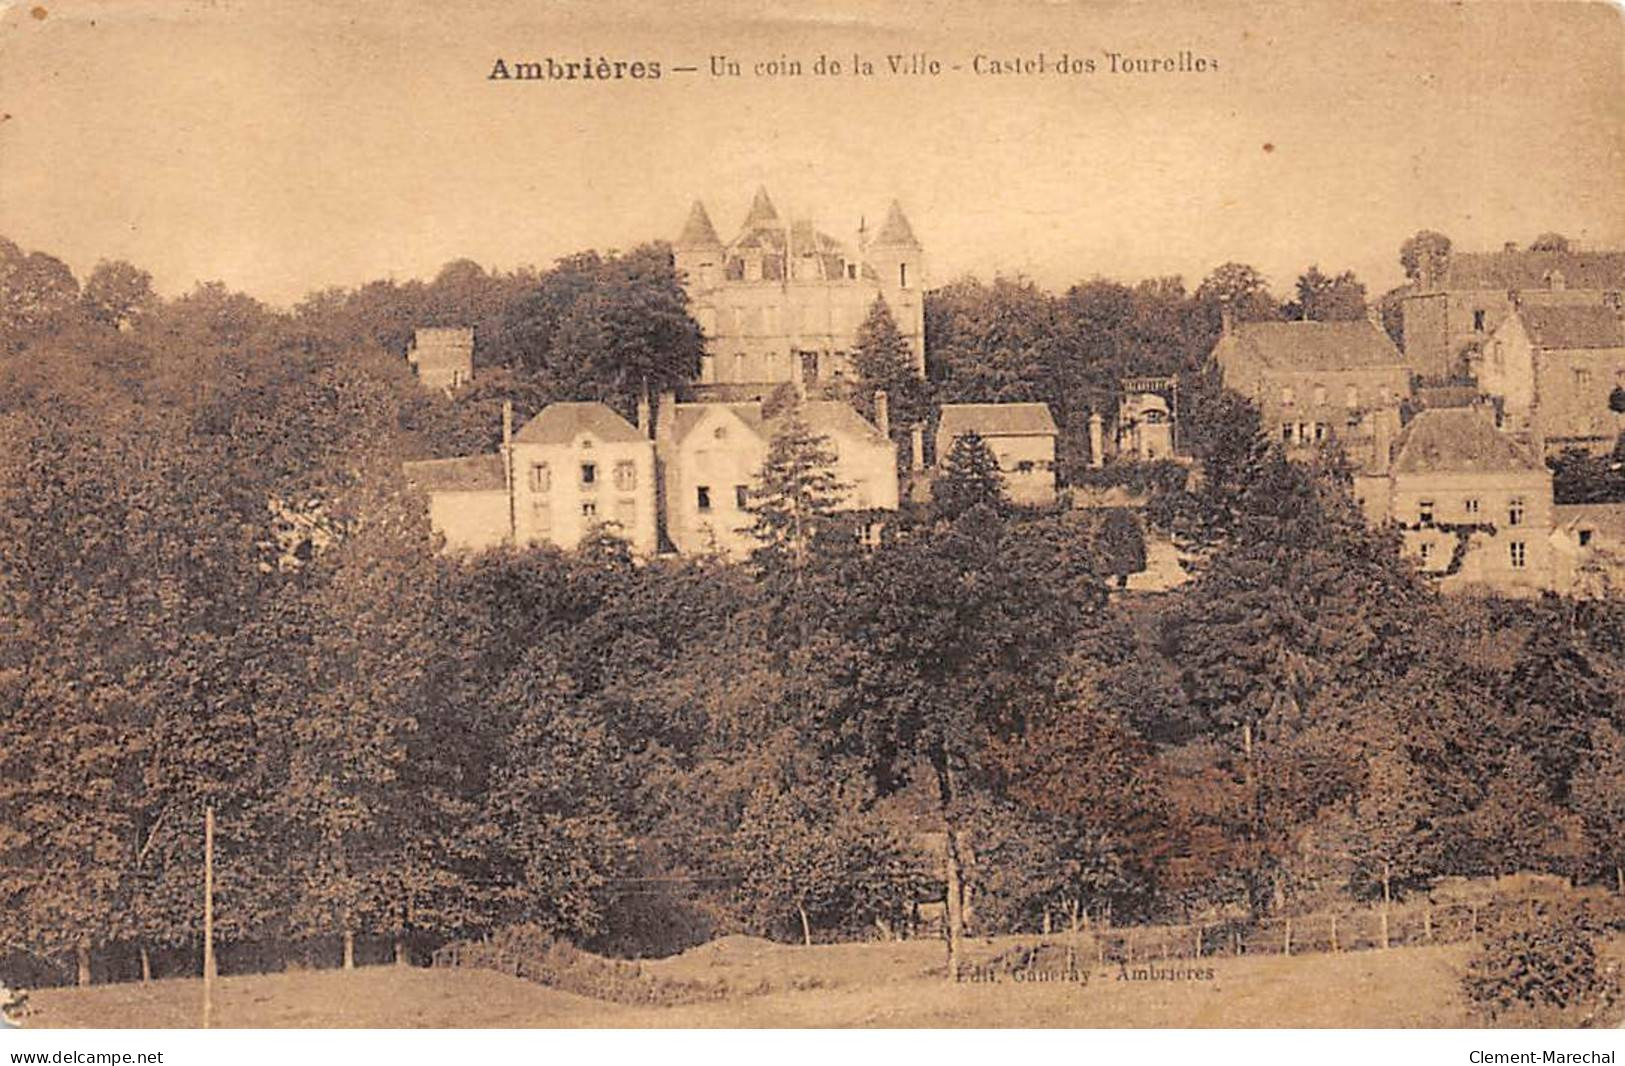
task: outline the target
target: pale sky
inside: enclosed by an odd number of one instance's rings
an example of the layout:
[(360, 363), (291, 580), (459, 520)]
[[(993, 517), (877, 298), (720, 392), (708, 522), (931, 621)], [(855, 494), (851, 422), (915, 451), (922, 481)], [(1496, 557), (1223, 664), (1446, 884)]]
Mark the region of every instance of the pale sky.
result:
[[(766, 185), (781, 208), (842, 236), (900, 199), (923, 242), (932, 284), (963, 274), (1024, 273), (1053, 288), (1099, 274), (1125, 279), (1181, 273), (1191, 286), (1225, 259), (1253, 263), (1285, 294), (1304, 266), (1355, 270), (1374, 294), (1398, 282), (1397, 245), (1420, 227), (1444, 230), (1461, 249), (1487, 249), (1556, 229), (1585, 247), (1625, 247), (1625, 23), (1617, 6), (1573, 3), (1306, 3), (1285, 5), (1023, 2), (492, 3), (119, 0), (0, 0), (0, 235), (63, 258), (82, 278), (100, 257), (125, 258), (151, 271), (165, 295), (213, 278), (284, 306), (320, 286), (431, 276), (445, 260), (465, 256), (499, 270), (676, 234), (693, 199), (703, 198), (725, 239), (735, 231), (756, 185)], [(660, 62), (660, 81), (489, 81), (495, 60), (543, 62), (548, 57)], [(940, 77), (812, 75), (820, 52), (848, 65), (855, 50), (881, 68), (888, 53), (924, 52), (944, 65)], [(1111, 74), (1105, 53), (1173, 57), (1186, 50), (1219, 64), (1210, 74)], [(1028, 59), (1094, 58), (1094, 75), (978, 75), (975, 58)], [(754, 63), (783, 57), (804, 62), (801, 78), (752, 77)], [(746, 76), (719, 80), (706, 73), (712, 54), (738, 58)]]

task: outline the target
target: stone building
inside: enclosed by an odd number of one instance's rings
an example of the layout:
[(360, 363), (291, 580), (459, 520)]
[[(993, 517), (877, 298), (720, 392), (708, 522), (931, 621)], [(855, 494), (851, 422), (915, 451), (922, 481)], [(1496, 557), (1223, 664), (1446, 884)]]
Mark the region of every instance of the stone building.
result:
[(1620, 595), (1625, 589), (1625, 502), (1557, 505), (1554, 509), (1554, 528), (1552, 539), (1554, 566), (1554, 583), (1557, 589), (1571, 595), (1596, 598)]
[[(765, 416), (760, 402), (674, 403), (663, 397), (655, 428), (664, 479), (666, 535), (680, 553), (718, 552), (740, 560), (758, 545), (750, 533), (755, 518), (747, 510), (758, 474), (785, 415)], [(835, 454), (834, 477), (847, 487), (841, 510), (897, 510), (899, 494), (895, 446), (888, 436), (843, 402), (810, 400), (798, 406), (800, 417), (813, 431), (827, 437)]]
[(1488, 340), (1475, 364), (1479, 390), (1496, 404), (1502, 428), (1528, 444), (1538, 454), (1555, 454), (1571, 447), (1599, 454), (1612, 451), (1621, 429), (1621, 418), (1608, 406), (1612, 390), (1625, 385), (1625, 323), (1619, 310), (1605, 305), (1536, 305), (1521, 305), (1510, 312)]
[(449, 391), (471, 382), (473, 378), (474, 331), (470, 328), (418, 328), (406, 352), (406, 359), (413, 369), (421, 385), (426, 388)]
[(1412, 292), (1402, 302), (1404, 354), (1418, 374), (1437, 380), (1464, 377), (1468, 362), (1497, 329), (1514, 306), (1618, 306), (1625, 287), (1625, 251), (1567, 252), (1520, 250), (1510, 244), (1500, 252), (1452, 254), (1441, 269), (1429, 269), (1427, 262)]
[(805, 390), (852, 376), (849, 355), (859, 329), (877, 297), (883, 298), (910, 348), (919, 374), (924, 375), (923, 295), (927, 278), (923, 250), (900, 206), (894, 200), (877, 232), (860, 222), (855, 243), (846, 243), (816, 229), (810, 221), (782, 219), (764, 189), (759, 189), (737, 235), (723, 243), (702, 203), (696, 202), (674, 246), (675, 265), (706, 339), (698, 390), (761, 398), (775, 385), (792, 382)]
[(512, 517), (506, 464), (501, 453), (403, 463), (403, 472), (409, 487), (427, 497), (431, 527), (443, 537), (445, 550), (453, 552), (476, 552), (508, 543), (511, 539)]
[(1226, 315), (1223, 332), (1211, 356), (1220, 368), (1225, 386), (1243, 394), (1258, 406), (1264, 431), (1280, 441), (1289, 454), (1302, 455), (1322, 444), (1337, 440), (1357, 469), (1376, 463), (1397, 430), (1400, 406), (1411, 393), (1411, 370), (1382, 327), (1371, 320), (1259, 322), (1233, 324)]
[(959, 437), (974, 433), (985, 442), (997, 460), (1011, 501), (1025, 506), (1044, 506), (1054, 502), (1056, 493), (1055, 458), (1056, 425), (1047, 406), (1042, 403), (1002, 403), (998, 404), (946, 404), (941, 407), (935, 441), (938, 470)]
[(428, 496), (431, 522), (450, 551), (477, 551), (503, 544), (550, 544), (569, 550), (599, 527), (626, 539), (637, 553), (650, 556), (657, 549), (656, 484), (653, 443), (646, 435), (602, 403), (557, 403), (548, 406), (513, 435), (505, 432), (507, 443), (499, 454), (405, 463), (403, 469), (409, 484)]
[(1489, 413), (1468, 407), (1421, 411), (1406, 426), (1395, 447), (1391, 469), (1385, 479), (1366, 478), (1358, 489), (1367, 516), (1375, 521), (1391, 521), (1402, 531), (1405, 549), (1423, 571), (1439, 579), (1446, 590), (1482, 589), (1507, 594), (1532, 594), (1555, 587), (1551, 537), (1554, 521), (1551, 473), (1537, 457), (1496, 429)]
[(649, 437), (601, 402), (551, 403), (513, 435), (511, 447), (515, 539), (521, 544), (550, 543), (569, 550), (598, 527), (624, 538), (638, 555), (652, 555), (658, 546), (654, 446)]

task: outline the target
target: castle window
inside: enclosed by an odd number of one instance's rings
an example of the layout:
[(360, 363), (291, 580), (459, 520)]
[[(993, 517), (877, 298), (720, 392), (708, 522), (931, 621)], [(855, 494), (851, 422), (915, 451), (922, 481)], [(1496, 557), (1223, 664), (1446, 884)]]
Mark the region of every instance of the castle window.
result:
[(1282, 425), (1282, 439), (1283, 443), (1290, 444), (1293, 438), (1293, 423), (1285, 421)]
[(1463, 504), (1465, 512), (1470, 515), (1477, 515), (1479, 512), (1480, 504), (1478, 499), (1470, 497), (1465, 499)]
[(1314, 423), (1314, 439), (1317, 443), (1325, 440), (1327, 427), (1325, 423), (1319, 422)]
[(636, 466), (633, 461), (617, 461), (614, 470), (614, 482), (616, 490), (627, 491), (635, 490), (637, 483), (637, 475)]
[(1434, 521), (1434, 504), (1432, 500), (1423, 500), (1418, 502), (1419, 523), (1425, 525), (1431, 525)]
[(1512, 569), (1524, 569), (1527, 561), (1525, 542), (1521, 541), (1514, 541), (1509, 544), (1509, 556)]
[(593, 486), (596, 482), (596, 463), (587, 462), (580, 465), (580, 479), (582, 486)]
[(1580, 547), (1588, 547), (1591, 543), (1594, 531), (1591, 529), (1583, 528), (1578, 531), (1578, 543)]
[(856, 280), (858, 275), (858, 269), (856, 264), (852, 263), (848, 263), (846, 266), (847, 279), (852, 280)]
[(531, 464), (529, 471), (529, 489), (534, 494), (544, 494), (550, 491), (550, 466), (544, 462)]
[(596, 502), (588, 501), (581, 504), (581, 512), (584, 518), (595, 518), (597, 514), (597, 507)]
[(711, 508), (710, 486), (697, 486), (697, 509), (701, 512), (710, 512)]
[(748, 505), (749, 490), (747, 486), (743, 485), (737, 485), (734, 487), (736, 508), (740, 510), (746, 510)]
[(725, 279), (731, 281), (743, 281), (745, 276), (744, 262), (741, 258), (733, 257), (727, 261), (725, 272)]
[(1419, 556), (1422, 563), (1425, 567), (1430, 562), (1433, 545), (1429, 542), (1422, 542), (1419, 546)]
[(907, 263), (899, 263), (899, 288), (908, 288)]
[(1473, 328), (1475, 332), (1481, 332), (1485, 331), (1486, 313), (1484, 309), (1475, 309), (1472, 314), (1473, 316)]
[(1525, 503), (1522, 498), (1514, 497), (1508, 503), (1508, 526), (1518, 526), (1522, 524), (1525, 516)]
[(1573, 369), (1574, 384), (1578, 388), (1586, 388), (1590, 386), (1592, 379), (1590, 370), (1586, 368), (1577, 367)]

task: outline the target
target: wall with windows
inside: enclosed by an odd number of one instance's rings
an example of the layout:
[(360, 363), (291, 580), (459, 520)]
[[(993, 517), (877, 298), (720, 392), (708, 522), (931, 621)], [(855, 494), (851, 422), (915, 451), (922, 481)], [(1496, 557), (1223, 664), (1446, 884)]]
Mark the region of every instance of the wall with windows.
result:
[(514, 524), (518, 543), (550, 543), (566, 549), (574, 547), (595, 528), (602, 525), (628, 541), (639, 554), (652, 554), (657, 547), (654, 451), (652, 441), (607, 442), (585, 432), (567, 444), (513, 444)]
[(1373, 414), (1380, 412), (1397, 412), (1401, 403), (1410, 395), (1409, 371), (1403, 366), (1388, 367), (1314, 371), (1271, 371), (1263, 379), (1254, 398), (1260, 409), (1263, 428), (1290, 452), (1335, 440), (1342, 441), (1352, 462), (1363, 467), (1373, 460), (1367, 453), (1374, 442)]
[(1532, 470), (1523, 472), (1394, 474), (1388, 502), (1388, 517), (1402, 529), (1405, 550), (1424, 571), (1443, 576), (1451, 567), (1460, 537), (1466, 536), (1466, 549), (1455, 572), (1444, 578), (1445, 588), (1483, 587), (1506, 593), (1532, 593), (1553, 587), (1554, 578), (1550, 536), (1554, 524), (1550, 473)]
[[(685, 425), (680, 437), (662, 440), (666, 533), (675, 548), (684, 553), (719, 552), (737, 560), (746, 557), (758, 544), (750, 532), (755, 519), (748, 509), (757, 477), (770, 447), (771, 423), (762, 423), (755, 405), (711, 404), (677, 405), (662, 410), (662, 422)], [(836, 455), (833, 474), (848, 490), (840, 509), (895, 510), (899, 502), (894, 445), (875, 434), (871, 440), (814, 427), (827, 435)]]

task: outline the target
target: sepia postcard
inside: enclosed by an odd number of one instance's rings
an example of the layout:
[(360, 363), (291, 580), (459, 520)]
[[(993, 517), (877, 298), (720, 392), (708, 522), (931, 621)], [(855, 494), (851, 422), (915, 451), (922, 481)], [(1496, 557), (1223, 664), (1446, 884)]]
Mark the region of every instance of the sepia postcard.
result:
[(92, 1042), (92, 1029), (788, 1029), (1471, 1030), (1441, 1054), (1479, 1063), (1616, 1061), (1625, 992), (1625, 10), (1592, 2), (971, 0), (541, 1), (0, 0), (0, 1012), (13, 1062), (164, 1062), (164, 1038)]

